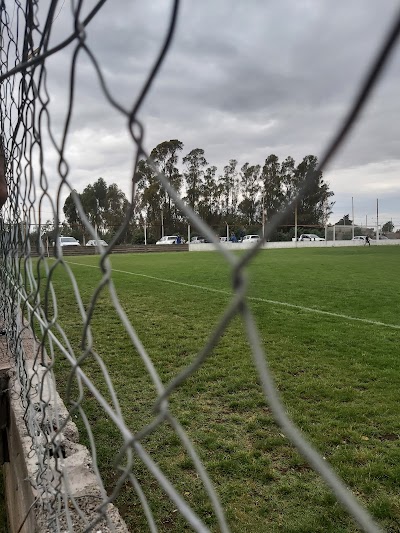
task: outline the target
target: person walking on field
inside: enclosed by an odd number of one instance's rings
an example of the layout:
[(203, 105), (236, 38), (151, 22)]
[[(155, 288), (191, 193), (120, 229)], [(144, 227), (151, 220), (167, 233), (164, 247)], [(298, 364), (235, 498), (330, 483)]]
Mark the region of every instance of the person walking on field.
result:
[(369, 236), (367, 235), (365, 239), (365, 245), (367, 245), (367, 243), (369, 247), (371, 245)]

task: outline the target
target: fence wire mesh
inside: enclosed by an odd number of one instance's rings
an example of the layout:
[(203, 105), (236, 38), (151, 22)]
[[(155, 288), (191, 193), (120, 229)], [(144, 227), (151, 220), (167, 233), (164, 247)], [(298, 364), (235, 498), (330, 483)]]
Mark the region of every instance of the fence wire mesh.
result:
[[(87, 29), (95, 17), (100, 17), (105, 0), (97, 2), (71, 1), (68, 6), (54, 0), (47, 4), (32, 0), (26, 2), (1, 0), (1, 38), (0, 117), (5, 176), (8, 188), (8, 199), (3, 208), (1, 222), (1, 310), (10, 350), (15, 358), (16, 381), (12, 394), (19, 396), (23, 406), (23, 418), (30, 441), (31, 458), (35, 466), (34, 487), (37, 495), (34, 505), (46, 513), (45, 527), (52, 531), (94, 531), (100, 522), (111, 531), (117, 527), (107, 509), (127, 484), (131, 484), (143, 508), (150, 531), (158, 531), (154, 511), (136, 474), (136, 466), (139, 461), (174, 504), (187, 523), (196, 531), (208, 531), (208, 527), (148, 452), (142, 441), (159, 428), (169, 425), (189, 455), (206, 492), (220, 531), (228, 532), (230, 528), (217, 494), (199, 456), (180, 422), (172, 413), (169, 402), (171, 394), (201, 368), (235, 316), (240, 315), (251, 347), (253, 361), (268, 405), (282, 431), (331, 489), (362, 530), (372, 532), (379, 531), (379, 527), (320, 454), (310, 445), (290, 419), (280, 398), (268, 367), (268, 355), (264, 351), (255, 322), (246, 300), (247, 284), (244, 271), (259, 251), (262, 241), (240, 257), (234, 255), (216, 239), (214, 232), (181, 198), (168, 180), (150, 160), (160, 184), (192, 226), (212, 243), (230, 267), (233, 295), (218, 323), (210, 332), (208, 341), (190, 364), (164, 384), (150, 353), (146, 350), (136, 330), (134, 321), (126, 315), (114, 284), (109, 254), (134, 213), (138, 160), (150, 159), (143, 146), (144, 126), (138, 118), (138, 113), (167, 53), (176, 28), (179, 8), (179, 1), (172, 2), (166, 35), (160, 42), (160, 50), (132, 106), (126, 108), (109, 86), (103, 73), (101, 57), (97, 57), (87, 43)], [(48, 258), (40, 230), (45, 225), (44, 206), (50, 206), (55, 225), (63, 218), (61, 199), (66, 190), (74, 194), (70, 176), (68, 142), (78, 80), (78, 58), (85, 55), (108, 105), (126, 120), (134, 157), (131, 185), (131, 202), (124, 221), (109, 246), (101, 252), (98, 267), (100, 281), (88, 305), (83, 301), (79, 284), (59, 246), (54, 258)], [(96, 351), (91, 325), (103, 291), (108, 291), (116, 315), (126, 334), (126, 342), (140, 357), (156, 390), (153, 419), (134, 432), (126, 422), (110, 376), (101, 354)], [(69, 423), (79, 414), (87, 434), (92, 461), (91, 469), (100, 488), (89, 506), (86, 500), (90, 495), (75, 495), (66, 468), (65, 433), (70, 430)], [(400, 18), (399, 12), (369, 69), (355, 100), (322, 157), (316, 172), (322, 171), (344, 141), (359, 115), (380, 75), (399, 34)], [(97, 444), (84, 402), (85, 395), (90, 395), (102, 413), (114, 426), (122, 443), (115, 464), (115, 478), (111, 491), (101, 476)], [(64, 118), (61, 136), (55, 126), (50, 108), (52, 96), (47, 83), (52, 74), (51, 58), (67, 48), (71, 51), (68, 93), (64, 106)], [(74, 324), (81, 342), (69, 338), (59, 319), (57, 294), (53, 281), (60, 269), (67, 275), (80, 320)], [(61, 9), (69, 7), (73, 29), (62, 41), (53, 42), (52, 29)], [(69, 369), (69, 379), (64, 389), (68, 412), (57, 402), (56, 389), (57, 364), (61, 360)], [(265, 229), (264, 240), (283, 221), (283, 215), (302, 197), (312, 177), (311, 173), (306, 179), (297, 197), (269, 222)], [(80, 218), (89, 234), (96, 240), (97, 236), (75, 193), (74, 199)], [(30, 234), (32, 227), (39, 227), (36, 250), (32, 248)], [(87, 370), (87, 360), (97, 363), (97, 378)], [(58, 157), (51, 160), (48, 155), (50, 148)], [(133, 157), (130, 151), (126, 156), (127, 161)]]

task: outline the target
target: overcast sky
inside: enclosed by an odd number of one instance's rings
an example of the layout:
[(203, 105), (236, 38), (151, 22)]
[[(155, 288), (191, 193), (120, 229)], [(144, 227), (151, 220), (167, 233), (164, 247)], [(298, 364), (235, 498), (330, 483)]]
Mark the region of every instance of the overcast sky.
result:
[[(291, 154), (298, 162), (307, 154), (320, 155), (342, 119), (374, 54), (399, 7), (398, 0), (278, 0), (183, 0), (176, 33), (170, 52), (139, 114), (145, 126), (145, 146), (149, 151), (163, 140), (178, 139), (184, 143), (184, 155), (197, 146), (204, 149), (207, 160), (221, 171), (231, 158), (237, 159), (240, 166), (246, 162), (262, 164), (269, 154), (274, 153), (282, 159)], [(397, 47), (376, 91), (347, 143), (324, 174), (335, 196), (332, 222), (351, 212), (351, 198), (354, 197), (355, 221), (361, 223), (376, 221), (376, 198), (380, 201), (381, 222), (391, 219), (400, 228), (400, 47)], [(87, 43), (99, 62), (113, 97), (128, 108), (132, 106), (158, 51), (167, 27), (171, 4), (165, 0), (109, 0), (87, 28)], [(80, 192), (89, 183), (101, 176), (109, 183), (116, 182), (128, 195), (134, 151), (127, 132), (126, 120), (105, 100), (94, 69), (82, 53), (78, 59), (77, 80), (72, 123), (67, 145), (67, 158), (70, 164), (69, 182)], [(70, 46), (47, 61), (52, 119), (56, 132), (65, 117), (69, 69), (74, 46)], [(66, 0), (54, 23), (53, 45), (72, 30), (70, 1)], [(56, 162), (56, 154), (49, 150), (46, 160)], [(85, 13), (94, 2), (85, 2)]]

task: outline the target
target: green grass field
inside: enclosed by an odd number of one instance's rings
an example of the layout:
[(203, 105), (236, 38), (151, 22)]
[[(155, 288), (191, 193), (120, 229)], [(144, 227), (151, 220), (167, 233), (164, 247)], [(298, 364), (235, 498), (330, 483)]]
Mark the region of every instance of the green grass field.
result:
[[(367, 247), (261, 251), (247, 270), (249, 281), (249, 302), (259, 328), (272, 372), (289, 415), (387, 531), (400, 531), (400, 497), (398, 487), (400, 476), (400, 298), (400, 279), (397, 274), (400, 261), (400, 247)], [(349, 532), (358, 530), (324, 484), (292, 447), (273, 420), (260, 387), (241, 320), (237, 316), (204, 366), (171, 396), (171, 408), (195, 444), (220, 497), (232, 532)], [(216, 252), (112, 255), (113, 279), (123, 307), (165, 383), (189, 364), (203, 345), (229, 302), (230, 284), (229, 269)], [(92, 322), (96, 348), (109, 368), (126, 422), (134, 432), (153, 419), (152, 407), (157, 394), (113, 307), (106, 288), (100, 296)], [(192, 463), (173, 431), (165, 424), (142, 443), (211, 530), (217, 530), (214, 515)], [(119, 477), (112, 465), (121, 440), (115, 427), (105, 416), (90, 393), (85, 395), (84, 406), (96, 438), (98, 462), (109, 493)], [(161, 531), (187, 531), (184, 520), (139, 461), (135, 461), (135, 472), (149, 500)], [(68, 277), (62, 268), (57, 268), (53, 277), (59, 308), (59, 319), (74, 346), (80, 346), (81, 320)], [(87, 306), (99, 282), (98, 257), (67, 258)], [(127, 483), (116, 502), (132, 532), (149, 530), (137, 496)], [(85, 360), (84, 369), (107, 396), (98, 365), (92, 360)], [(60, 360), (56, 369), (60, 393), (64, 395), (68, 365)], [(77, 418), (82, 440), (88, 444), (81, 419)], [(271, 303), (270, 300), (310, 308), (302, 309)], [(320, 314), (319, 309), (344, 316)], [(350, 319), (362, 318), (379, 324)]]

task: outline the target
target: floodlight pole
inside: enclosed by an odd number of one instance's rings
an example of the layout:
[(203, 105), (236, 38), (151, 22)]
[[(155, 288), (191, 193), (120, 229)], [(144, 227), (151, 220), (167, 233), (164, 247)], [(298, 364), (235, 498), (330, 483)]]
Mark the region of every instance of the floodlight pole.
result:
[(354, 239), (354, 205), (353, 196), (352, 199), (352, 239)]
[(376, 205), (377, 222), (376, 225), (376, 238), (377, 244), (379, 241), (379, 202), (377, 198)]
[(297, 237), (298, 233), (297, 222), (297, 203), (296, 201), (295, 208), (295, 236), (296, 248), (297, 246), (297, 242), (298, 238)]
[(227, 242), (229, 242), (229, 236), (230, 238), (229, 231), (229, 226), (227, 222), (226, 225), (226, 234)]
[(147, 221), (145, 217), (144, 222), (144, 244), (147, 245)]
[(265, 199), (263, 196), (262, 211), (262, 236), (265, 237), (265, 217)]
[(190, 224), (188, 224), (187, 233), (187, 242), (190, 243), (191, 235), (191, 228)]

